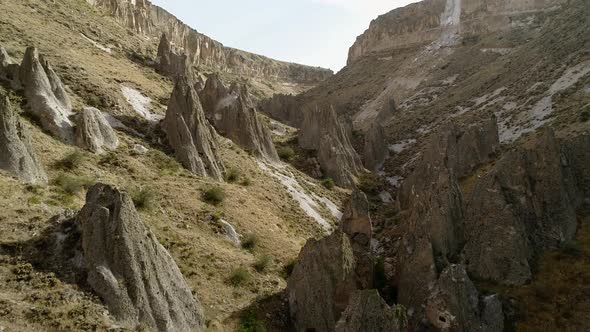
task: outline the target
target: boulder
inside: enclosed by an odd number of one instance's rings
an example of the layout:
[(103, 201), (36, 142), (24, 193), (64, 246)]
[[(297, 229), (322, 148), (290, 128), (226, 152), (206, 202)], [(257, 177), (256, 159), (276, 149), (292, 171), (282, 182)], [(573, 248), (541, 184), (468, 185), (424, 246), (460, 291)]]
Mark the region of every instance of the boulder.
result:
[(298, 261), (288, 281), (287, 289), (291, 316), (297, 331), (307, 331), (314, 330), (318, 332), (334, 331), (336, 323), (348, 305), (351, 296), (358, 288), (358, 283), (355, 271), (357, 264), (351, 242), (346, 234), (337, 229), (333, 234), (320, 240), (309, 239), (299, 255)]
[(358, 177), (363, 171), (363, 167), (360, 158), (352, 146), (348, 132), (338, 120), (336, 113), (333, 107), (321, 108), (316, 106), (315, 108), (309, 109), (305, 112), (304, 117), (299, 136), (299, 145), (304, 149), (317, 151), (318, 155), (318, 160), (326, 176), (331, 177), (337, 185), (350, 188), (355, 186)]
[(363, 157), (365, 167), (370, 170), (375, 172), (381, 169), (385, 160), (388, 156), (389, 150), (385, 140), (385, 134), (382, 125), (378, 122), (373, 122), (365, 134)]
[(182, 77), (177, 80), (169, 102), (165, 118), (162, 123), (163, 128), (167, 135), (168, 142), (174, 150), (177, 160), (186, 168), (197, 175), (206, 176), (219, 180), (223, 179), (224, 167), (218, 154), (218, 139), (217, 134), (206, 118), (197, 93), (186, 77)]
[(141, 220), (130, 197), (109, 185), (97, 184), (88, 191), (86, 204), (80, 212), (78, 218), (81, 226), (84, 263), (88, 273), (87, 280), (92, 289), (102, 298), (112, 315), (129, 329), (141, 328), (156, 331), (204, 331), (204, 320), (202, 308), (197, 300), (193, 298), (191, 291), (170, 254), (158, 241), (155, 236)]
[(398, 332), (403, 330), (403, 323), (398, 316), (404, 314), (401, 312), (396, 312), (396, 308), (390, 308), (381, 297), (377, 290), (365, 290), (356, 292), (351, 296), (349, 304), (337, 324), (335, 330), (337, 332)]
[(76, 115), (76, 143), (79, 147), (87, 149), (98, 154), (104, 153), (105, 149), (112, 150), (116, 149), (119, 143), (117, 135), (101, 111), (92, 107), (85, 107), (80, 113)]
[(69, 118), (72, 114), (72, 106), (68, 95), (61, 81), (48, 62), (39, 56), (37, 49), (33, 47), (29, 47), (26, 51), (24, 58), (20, 67), (20, 80), (24, 87), (24, 94), (27, 99), (29, 112), (38, 119), (44, 129), (61, 140), (66, 143), (73, 143), (74, 139), (74, 132), (73, 125)]
[(485, 297), (480, 296), (480, 295), (468, 276), (464, 266), (460, 265), (449, 265), (441, 274), (428, 300), (426, 307), (426, 314), (429, 321), (437, 330), (444, 331), (474, 331), (499, 332), (503, 331), (504, 325), (504, 319), (501, 303), (497, 296), (493, 295)]
[(21, 121), (17, 113), (6, 96), (0, 94), (0, 169), (4, 170), (26, 182), (34, 184), (47, 184), (47, 176), (43, 167), (36, 156), (31, 144), (30, 135), (27, 129)]
[(200, 93), (201, 100), (207, 117), (221, 135), (228, 138), (241, 147), (258, 157), (270, 162), (278, 162), (279, 158), (272, 139), (271, 132), (263, 121), (259, 117), (245, 87), (234, 85), (228, 90), (222, 83), (217, 75), (211, 75), (207, 80), (204, 88)]
[(185, 75), (186, 73), (190, 71), (190, 61), (188, 60), (186, 55), (174, 49), (166, 34), (162, 34), (159, 45), (156, 62), (156, 71), (161, 74), (168, 77), (173, 80), (177, 80), (177, 77)]
[(370, 240), (372, 237), (372, 224), (369, 212), (369, 205), (367, 197), (363, 192), (357, 189), (358, 190), (353, 190), (352, 194), (345, 207), (342, 219), (341, 230), (351, 238), (351, 240), (364, 246), (370, 245)]

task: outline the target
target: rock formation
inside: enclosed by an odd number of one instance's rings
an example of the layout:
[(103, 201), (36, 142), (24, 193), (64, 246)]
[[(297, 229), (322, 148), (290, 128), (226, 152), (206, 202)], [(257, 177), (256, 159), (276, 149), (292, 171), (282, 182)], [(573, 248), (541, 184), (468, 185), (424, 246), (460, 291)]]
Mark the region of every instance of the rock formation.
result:
[(154, 38), (160, 38), (161, 34), (166, 34), (171, 42), (187, 54), (190, 65), (205, 66), (221, 71), (248, 77), (293, 83), (315, 84), (329, 77), (333, 74), (331, 70), (283, 62), (224, 46), (220, 43), (194, 30), (163, 9), (146, 0), (131, 1), (127, 0), (86, 0), (89, 4), (103, 9), (123, 25), (139, 34), (145, 35)]
[(325, 175), (332, 178), (337, 185), (345, 187), (353, 187), (357, 181), (357, 177), (363, 172), (363, 167), (360, 158), (352, 146), (348, 132), (339, 121), (336, 115), (335, 110), (331, 107), (323, 108), (317, 107), (307, 110), (305, 113), (299, 136), (299, 145), (304, 149), (317, 151), (318, 155), (318, 160)]
[(275, 94), (273, 97), (260, 101), (260, 111), (272, 118), (293, 127), (300, 128), (302, 124), (304, 111), (302, 107), (303, 105), (303, 101), (299, 96), (280, 94)]
[(279, 160), (278, 155), (273, 143), (271, 134), (269, 129), (259, 118), (254, 106), (249, 97), (245, 87), (234, 86), (230, 91), (222, 83), (217, 75), (211, 75), (208, 79), (203, 90), (199, 93), (205, 113), (207, 117), (221, 135), (230, 139), (244, 149), (265, 160), (274, 162)]
[(8, 82), (12, 89), (17, 90), (21, 89), (20, 78), (20, 65), (14, 62), (14, 60), (9, 56), (4, 47), (0, 46), (0, 81)]
[(378, 171), (382, 166), (389, 153), (388, 147), (385, 141), (385, 136), (383, 128), (381, 124), (377, 122), (373, 122), (365, 134), (363, 157), (364, 164), (366, 168), (372, 171)]
[(381, 297), (377, 290), (366, 290), (364, 291), (358, 291), (353, 294), (350, 299), (349, 305), (343, 313), (335, 328), (335, 332), (361, 332), (365, 331), (378, 332), (398, 332), (403, 330), (403, 323), (397, 315), (395, 308), (390, 308)]
[(202, 309), (198, 301), (194, 299), (178, 267), (168, 252), (160, 244), (148, 227), (141, 221), (129, 196), (108, 185), (97, 184), (88, 191), (86, 204), (78, 215), (82, 231), (82, 243), (85, 265), (88, 272), (87, 282), (100, 296), (106, 304), (111, 314), (131, 329), (142, 327), (149, 330), (166, 331), (204, 331), (204, 318)]
[(4, 170), (26, 182), (34, 184), (47, 184), (47, 176), (41, 164), (38, 160), (31, 145), (29, 132), (20, 120), (18, 115), (11, 105), (9, 99), (4, 95), (0, 95), (0, 169)]
[(188, 61), (187, 56), (175, 50), (166, 36), (166, 34), (162, 34), (160, 41), (156, 62), (156, 71), (161, 74), (168, 77), (173, 80), (180, 76), (184, 75), (188, 72), (190, 72), (190, 67)]
[(111, 150), (116, 149), (119, 143), (117, 135), (101, 111), (92, 107), (85, 107), (80, 113), (76, 115), (76, 143), (79, 147), (87, 149), (95, 153), (99, 154), (103, 153), (105, 148)]
[(20, 68), (20, 80), (24, 87), (24, 93), (27, 99), (28, 108), (31, 114), (37, 118), (44, 129), (61, 140), (66, 143), (73, 143), (74, 139), (73, 125), (69, 118), (72, 113), (72, 108), (70, 100), (61, 81), (48, 62), (39, 56), (37, 49), (33, 47), (28, 47)]
[(174, 149), (177, 160), (190, 171), (201, 176), (208, 176), (218, 180), (223, 180), (224, 167), (218, 155), (218, 141), (217, 134), (206, 118), (197, 93), (184, 76), (177, 80), (169, 102), (165, 118), (162, 124), (163, 128), (166, 133), (170, 146)]

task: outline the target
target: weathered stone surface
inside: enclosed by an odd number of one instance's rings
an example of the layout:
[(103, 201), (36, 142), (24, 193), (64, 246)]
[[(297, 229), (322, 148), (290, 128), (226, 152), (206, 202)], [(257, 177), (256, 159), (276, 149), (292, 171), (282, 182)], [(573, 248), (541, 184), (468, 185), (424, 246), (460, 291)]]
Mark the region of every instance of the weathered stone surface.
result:
[(14, 60), (9, 56), (4, 47), (0, 46), (0, 81), (8, 82), (12, 89), (17, 90), (21, 89), (20, 76), (20, 65), (14, 62)]
[(265, 160), (275, 162), (279, 160), (278, 155), (273, 143), (271, 134), (269, 129), (259, 118), (255, 108), (249, 97), (245, 87), (233, 86), (230, 91), (225, 87), (217, 75), (211, 75), (208, 79), (203, 90), (199, 93), (206, 116), (220, 134), (230, 139), (244, 149)]
[(356, 291), (351, 297), (349, 304), (336, 326), (336, 332), (393, 332), (402, 331), (402, 324), (396, 315), (395, 309), (389, 307), (381, 297), (377, 290)]
[(377, 171), (381, 169), (385, 160), (387, 157), (389, 152), (387, 144), (385, 140), (385, 136), (383, 128), (381, 124), (377, 122), (373, 122), (365, 134), (365, 138), (363, 156), (363, 161), (366, 168), (372, 171)]
[(73, 125), (69, 118), (72, 114), (72, 108), (70, 100), (61, 81), (48, 62), (39, 56), (37, 49), (33, 47), (28, 47), (20, 68), (20, 80), (24, 87), (24, 93), (27, 99), (28, 104), (28, 108), (31, 114), (37, 118), (44, 129), (61, 140), (66, 143), (73, 143), (74, 139)]
[(140, 34), (158, 39), (164, 32), (170, 41), (179, 48), (183, 49), (188, 56), (190, 65), (201, 65), (242, 76), (256, 78), (293, 83), (317, 83), (333, 75), (331, 70), (320, 68), (289, 63), (275, 60), (262, 56), (227, 47), (189, 27), (164, 9), (146, 0), (86, 0), (89, 4), (103, 9), (122, 25)]
[(345, 187), (353, 187), (357, 181), (357, 177), (364, 171), (360, 158), (352, 146), (348, 132), (338, 120), (336, 113), (332, 107), (323, 108), (317, 107), (309, 109), (305, 112), (304, 119), (299, 136), (299, 145), (303, 148), (309, 150), (313, 150), (318, 152), (318, 160), (325, 175), (332, 178), (337, 185)]
[(35, 184), (47, 184), (47, 176), (31, 145), (29, 132), (20, 120), (18, 115), (11, 105), (9, 99), (4, 95), (0, 93), (0, 169), (4, 170), (24, 181)]
[(260, 101), (260, 110), (262, 112), (270, 117), (295, 128), (300, 128), (303, 122), (303, 118), (304, 110), (301, 108), (304, 102), (299, 96), (280, 94), (276, 94), (271, 98)]
[(306, 331), (313, 329), (318, 332), (329, 331), (334, 331), (336, 323), (347, 306), (352, 293), (358, 289), (355, 271), (357, 264), (351, 242), (346, 234), (338, 230), (331, 235), (320, 240), (309, 239), (299, 255), (298, 261), (288, 281), (288, 291), (290, 312), (297, 331)]
[(156, 71), (161, 74), (168, 77), (173, 80), (180, 76), (184, 75), (188, 72), (190, 72), (190, 66), (186, 55), (174, 49), (167, 37), (166, 34), (162, 34), (158, 50), (156, 62)]
[(370, 240), (372, 237), (372, 224), (369, 212), (369, 204), (366, 196), (361, 190), (353, 190), (352, 194), (345, 207), (341, 227), (342, 231), (348, 235), (353, 241), (363, 245), (369, 245)]
[(479, 294), (477, 290), (467, 275), (465, 268), (461, 265), (449, 265), (441, 274), (428, 300), (426, 311), (429, 322), (437, 329), (443, 331), (483, 331), (490, 332), (495, 331), (500, 332), (504, 329), (502, 306), (498, 298), (494, 295), (483, 298)]
[(177, 81), (168, 105), (166, 116), (162, 124), (170, 145), (174, 149), (176, 157), (181, 164), (190, 171), (201, 176), (208, 176), (219, 180), (223, 179), (224, 167), (218, 155), (218, 141), (217, 134), (206, 118), (197, 93), (194, 88), (190, 85), (185, 77), (181, 77)]
[(105, 149), (113, 150), (117, 148), (119, 141), (115, 132), (101, 111), (92, 107), (85, 107), (81, 112), (76, 115), (76, 143), (79, 147), (87, 149), (98, 154), (105, 152)]
[(569, 186), (570, 192), (570, 197), (573, 197), (576, 206), (584, 205), (585, 209), (590, 209), (590, 135), (586, 134), (569, 139), (562, 144), (562, 164), (569, 172), (572, 185)]
[(149, 330), (166, 331), (204, 331), (204, 318), (202, 309), (198, 301), (194, 299), (178, 267), (168, 252), (160, 244), (148, 227), (141, 221), (129, 196), (113, 187), (99, 183), (89, 190), (86, 204), (78, 216), (82, 231), (82, 243), (85, 265), (88, 272), (88, 283), (98, 293), (114, 316), (128, 327), (134, 329), (140, 326)]

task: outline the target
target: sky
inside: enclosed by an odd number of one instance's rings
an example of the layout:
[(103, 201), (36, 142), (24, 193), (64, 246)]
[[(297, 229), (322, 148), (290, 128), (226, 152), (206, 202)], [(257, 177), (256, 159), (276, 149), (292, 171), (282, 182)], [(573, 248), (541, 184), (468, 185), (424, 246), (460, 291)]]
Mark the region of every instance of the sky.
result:
[(263, 55), (280, 60), (327, 68), (338, 72), (346, 63), (349, 48), (360, 34), (366, 30), (373, 19), (398, 7), (404, 6), (418, 0), (152, 0), (152, 2), (164, 8), (198, 31), (228, 46)]

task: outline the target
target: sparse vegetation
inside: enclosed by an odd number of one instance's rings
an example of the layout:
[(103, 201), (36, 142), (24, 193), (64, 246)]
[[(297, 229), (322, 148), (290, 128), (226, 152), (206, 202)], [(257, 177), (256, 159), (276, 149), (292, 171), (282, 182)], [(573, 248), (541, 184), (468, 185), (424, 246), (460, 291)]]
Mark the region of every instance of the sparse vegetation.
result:
[(77, 169), (82, 165), (84, 158), (84, 156), (82, 152), (78, 150), (69, 153), (60, 160), (57, 162), (57, 166), (60, 168), (68, 170), (73, 170)]
[(384, 182), (376, 175), (372, 173), (367, 173), (360, 176), (359, 187), (362, 191), (368, 195), (372, 196), (376, 196), (384, 190)]
[(272, 262), (272, 257), (268, 255), (261, 255), (256, 261), (253, 266), (256, 271), (260, 273), (265, 272), (270, 266)]
[(165, 175), (173, 175), (180, 171), (182, 167), (175, 159), (156, 149), (150, 149), (149, 155), (152, 160), (156, 166), (160, 170), (160, 174)]
[(250, 186), (252, 182), (252, 180), (248, 177), (244, 177), (240, 183), (243, 186)]
[(242, 267), (239, 267), (232, 271), (232, 272), (228, 280), (230, 284), (234, 286), (238, 286), (242, 285), (246, 283), (250, 280), (251, 276), (249, 272), (246, 268)]
[(586, 110), (585, 110), (580, 113), (580, 122), (586, 122), (590, 120), (590, 111)]
[(259, 242), (259, 238), (256, 234), (252, 233), (249, 233), (244, 235), (242, 242), (242, 248), (246, 249), (247, 250), (252, 251), (258, 246)]
[(204, 201), (212, 205), (218, 205), (224, 201), (225, 197), (225, 191), (220, 187), (215, 187), (207, 189), (203, 192), (202, 197)]
[(148, 211), (153, 209), (156, 203), (157, 195), (153, 188), (149, 187), (142, 187), (140, 188), (136, 188), (130, 191), (131, 196), (134, 204), (138, 210), (143, 210)]
[(240, 321), (238, 329), (239, 332), (266, 332), (267, 330), (264, 321), (260, 320), (258, 316), (255, 312), (251, 310), (246, 310), (240, 317)]
[(239, 178), (240, 176), (240, 172), (239, 170), (235, 168), (231, 168), (226, 172), (225, 177), (226, 181), (230, 183), (236, 182)]
[(283, 273), (286, 280), (291, 275), (297, 263), (297, 259), (292, 259), (286, 264), (285, 265), (283, 269)]
[(101, 98), (95, 95), (93, 95), (88, 98), (87, 103), (88, 105), (93, 107), (98, 108), (102, 106)]
[(322, 186), (323, 186), (329, 190), (332, 190), (335, 186), (335, 184), (332, 178), (326, 178), (321, 181)]
[(61, 173), (54, 181), (54, 184), (60, 188), (65, 194), (72, 195), (76, 195), (85, 189), (89, 188), (95, 182), (88, 178), (69, 175)]
[(286, 146), (278, 149), (278, 151), (277, 151), (280, 158), (285, 161), (290, 161), (294, 158), (295, 154), (295, 151), (290, 147)]

